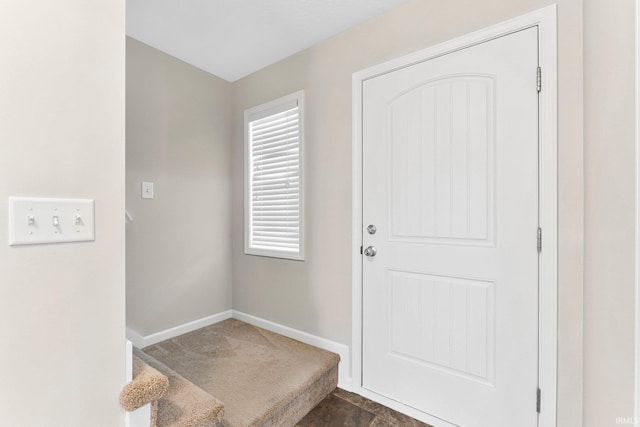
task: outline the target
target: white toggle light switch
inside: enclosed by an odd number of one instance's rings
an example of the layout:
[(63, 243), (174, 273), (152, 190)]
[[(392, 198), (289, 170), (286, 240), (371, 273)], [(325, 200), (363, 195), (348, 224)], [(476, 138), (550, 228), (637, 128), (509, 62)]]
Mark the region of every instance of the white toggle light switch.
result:
[(94, 219), (94, 201), (90, 199), (61, 199), (39, 198), (9, 197), (9, 245), (21, 245), (64, 242), (91, 241), (95, 240)]
[(151, 182), (142, 182), (142, 198), (145, 199), (154, 199), (154, 184)]

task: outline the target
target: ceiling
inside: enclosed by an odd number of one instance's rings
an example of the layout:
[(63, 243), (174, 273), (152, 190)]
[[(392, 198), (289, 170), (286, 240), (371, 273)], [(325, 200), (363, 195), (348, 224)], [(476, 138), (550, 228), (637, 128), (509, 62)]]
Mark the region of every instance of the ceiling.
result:
[(408, 1), (404, 0), (179, 0), (127, 0), (127, 35), (228, 81), (232, 82), (291, 55)]

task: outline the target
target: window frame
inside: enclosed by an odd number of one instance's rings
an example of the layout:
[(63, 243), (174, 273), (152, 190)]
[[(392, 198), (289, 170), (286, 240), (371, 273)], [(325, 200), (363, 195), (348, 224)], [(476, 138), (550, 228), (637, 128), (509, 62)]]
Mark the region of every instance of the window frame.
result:
[[(244, 115), (244, 254), (249, 255), (301, 261), (305, 261), (305, 223), (305, 189), (304, 110), (304, 90), (296, 92), (245, 110)], [(282, 251), (275, 249), (259, 249), (251, 246), (251, 215), (252, 211), (251, 206), (251, 146), (249, 126), (251, 122), (257, 120), (286, 111), (286, 106), (291, 104), (297, 101), (299, 119), (298, 124), (299, 174), (299, 246), (297, 252)]]

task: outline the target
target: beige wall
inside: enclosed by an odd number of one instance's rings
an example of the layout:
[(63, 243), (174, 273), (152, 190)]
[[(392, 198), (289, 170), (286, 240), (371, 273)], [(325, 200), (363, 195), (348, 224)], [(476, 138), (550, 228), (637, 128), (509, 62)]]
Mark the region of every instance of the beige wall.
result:
[[(77, 0), (31, 1), (3, 0), (0, 19), (0, 251), (0, 424), (4, 426), (121, 426), (125, 420), (116, 398), (125, 383), (125, 233), (123, 220), (125, 160), (124, 102), (125, 90), (124, 1), (98, 0), (89, 3)], [(95, 199), (96, 242), (11, 247), (7, 245), (7, 200), (8, 196), (34, 196)]]
[[(390, 12), (236, 82), (234, 89), (233, 218), (233, 305), (235, 309), (346, 344), (351, 344), (351, 77), (353, 72), (444, 41), (548, 5), (552, 0), (485, 1), (459, 0), (446, 2), (415, 0)], [(303, 88), (306, 98), (307, 236), (307, 262), (286, 261), (244, 255), (242, 244), (242, 212), (243, 154), (242, 113), (244, 109)], [(581, 426), (582, 354), (583, 203), (582, 86), (582, 0), (558, 0), (559, 40), (559, 313), (559, 427)]]
[[(127, 165), (126, 204), (135, 221), (126, 225), (127, 239), (127, 327), (144, 336), (227, 310), (231, 308), (231, 220), (230, 111), (231, 84), (135, 40), (127, 37), (126, 156)], [(155, 182), (155, 200), (141, 199), (141, 181)]]
[(633, 417), (634, 321), (634, 276), (635, 244), (634, 239), (635, 181), (635, 92), (634, 88), (635, 28), (634, 0), (584, 0), (584, 14), (585, 142), (585, 278), (584, 423), (585, 427), (615, 426), (615, 417)]

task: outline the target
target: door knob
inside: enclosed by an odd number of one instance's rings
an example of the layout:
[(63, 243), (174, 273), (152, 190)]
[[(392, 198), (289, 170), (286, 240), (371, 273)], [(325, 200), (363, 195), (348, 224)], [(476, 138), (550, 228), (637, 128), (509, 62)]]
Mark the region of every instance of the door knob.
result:
[(376, 233), (377, 229), (375, 225), (372, 224), (367, 227), (367, 229), (368, 233), (372, 235)]
[(368, 246), (368, 247), (364, 249), (364, 255), (368, 257), (375, 257), (377, 253), (377, 249), (373, 246)]

